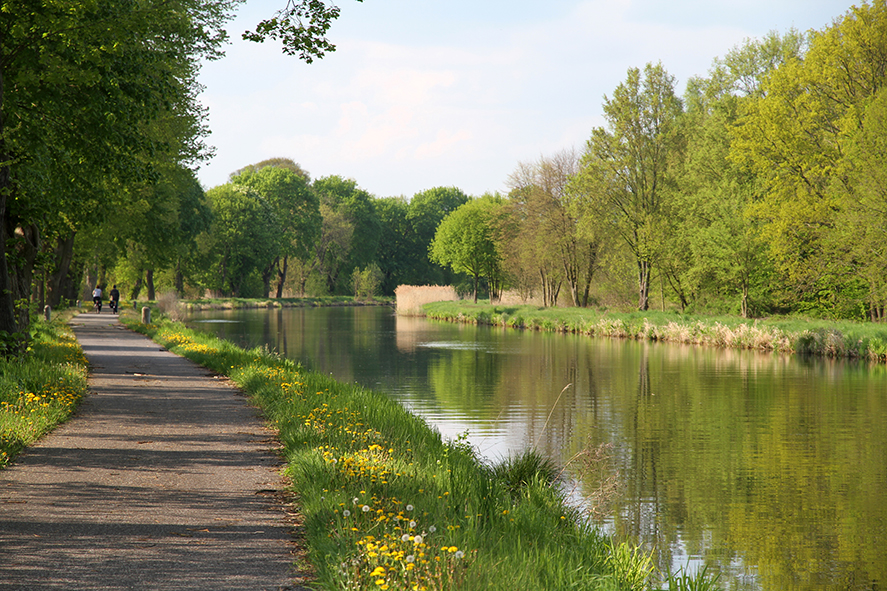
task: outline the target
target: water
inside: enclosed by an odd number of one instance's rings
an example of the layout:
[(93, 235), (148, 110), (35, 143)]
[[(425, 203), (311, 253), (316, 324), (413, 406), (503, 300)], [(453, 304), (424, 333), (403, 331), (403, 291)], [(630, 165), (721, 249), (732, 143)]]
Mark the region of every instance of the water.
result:
[(880, 589), (887, 585), (887, 367), (739, 351), (471, 326), (396, 317), (389, 307), (225, 311), (195, 314), (189, 324), (246, 346), (265, 344), (317, 371), (386, 392), (452, 438), (468, 431), (470, 443), (492, 461), (533, 445), (567, 468), (577, 487), (573, 493), (598, 511), (601, 525), (618, 537), (651, 547), (660, 569), (684, 567), (692, 572), (706, 564), (710, 573), (721, 573), (722, 587), (754, 591)]

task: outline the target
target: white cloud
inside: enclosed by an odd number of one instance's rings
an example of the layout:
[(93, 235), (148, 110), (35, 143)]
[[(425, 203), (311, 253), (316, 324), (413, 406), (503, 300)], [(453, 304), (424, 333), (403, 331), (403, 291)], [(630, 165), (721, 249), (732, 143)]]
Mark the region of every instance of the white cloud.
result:
[[(237, 41), (225, 59), (206, 68), (204, 102), (211, 110), (212, 143), (218, 147), (217, 158), (199, 174), (207, 187), (225, 182), (230, 171), (271, 156), (292, 157), (316, 177), (335, 174), (353, 178), (364, 188), (380, 196), (414, 193), (438, 185), (455, 185), (472, 194), (500, 189), (518, 161), (526, 161), (570, 147), (582, 148), (593, 126), (602, 125), (601, 100), (623, 80), (628, 68), (659, 61), (679, 80), (679, 91), (690, 76), (706, 74), (712, 60), (747, 38), (775, 29), (822, 27), (847, 8), (829, 9), (818, 0), (809, 0), (824, 16), (817, 19), (801, 7), (808, 0), (755, 0), (763, 20), (760, 29), (748, 27), (753, 18), (735, 9), (736, 2), (673, 0), (665, 11), (655, 0), (553, 0), (545, 6), (523, 0), (488, 0), (481, 6), (474, 0), (426, 0), (420, 5), (408, 0), (376, 0), (343, 7), (343, 19), (330, 31), (339, 51), (309, 66), (282, 55), (274, 44), (256, 45)], [(781, 3), (792, 7), (810, 26), (785, 21), (785, 12), (767, 8)], [(254, 7), (231, 31), (246, 29), (261, 9)]]

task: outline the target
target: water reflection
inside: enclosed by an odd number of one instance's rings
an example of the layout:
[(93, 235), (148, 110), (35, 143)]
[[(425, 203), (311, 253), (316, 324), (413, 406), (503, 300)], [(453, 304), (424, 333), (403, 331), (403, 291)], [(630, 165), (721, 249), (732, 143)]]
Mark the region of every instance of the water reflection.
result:
[[(659, 568), (708, 565), (710, 572), (722, 572), (731, 589), (779, 590), (876, 589), (887, 580), (887, 378), (884, 367), (758, 353), (486, 328), (395, 317), (390, 309), (356, 308), (216, 312), (199, 318), (238, 321), (198, 325), (246, 346), (265, 344), (319, 371), (385, 391), (453, 437), (468, 429), (471, 443), (491, 459), (533, 445), (569, 468), (584, 498), (591, 498), (614, 469), (619, 471), (620, 496), (606, 525), (616, 534), (655, 547)], [(579, 460), (602, 445), (612, 445), (612, 467), (593, 464), (589, 472)]]

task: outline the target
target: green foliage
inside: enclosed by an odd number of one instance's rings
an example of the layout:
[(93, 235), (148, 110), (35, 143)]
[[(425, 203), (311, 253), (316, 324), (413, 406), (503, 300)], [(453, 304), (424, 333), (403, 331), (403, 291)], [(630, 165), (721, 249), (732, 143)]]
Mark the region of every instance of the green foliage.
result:
[(314, 59), (320, 59), (328, 52), (334, 52), (337, 47), (326, 38), (326, 34), (334, 21), (339, 17), (340, 11), (339, 7), (331, 2), (328, 6), (323, 0), (296, 0), (287, 2), (285, 8), (277, 12), (274, 17), (261, 21), (254, 30), (243, 33), (243, 39), (255, 42), (263, 42), (268, 38), (281, 41), (282, 51), (289, 55), (296, 55), (307, 63), (312, 63)]
[(499, 202), (491, 197), (467, 202), (445, 217), (438, 228), (430, 248), (430, 258), (441, 265), (450, 265), (454, 271), (470, 275), (473, 279), (474, 298), (477, 302), (479, 279), (484, 276), (492, 283), (502, 280), (501, 257), (495, 241), (492, 220), (494, 210), (499, 206)]

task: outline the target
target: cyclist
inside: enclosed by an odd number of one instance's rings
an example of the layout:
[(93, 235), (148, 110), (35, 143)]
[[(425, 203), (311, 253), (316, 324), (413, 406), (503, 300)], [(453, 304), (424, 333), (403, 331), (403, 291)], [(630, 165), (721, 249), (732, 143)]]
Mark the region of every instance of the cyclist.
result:
[(111, 310), (114, 314), (118, 314), (120, 293), (115, 283), (109, 293), (110, 297), (109, 306)]
[(102, 292), (101, 288), (97, 285), (92, 294), (93, 295), (94, 307), (97, 313), (101, 313), (102, 301)]

